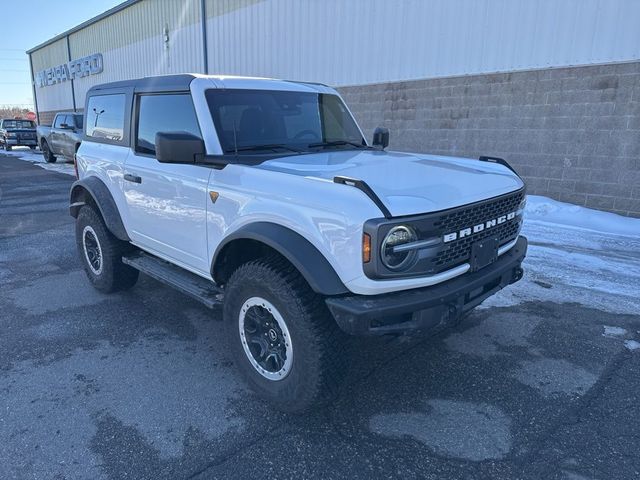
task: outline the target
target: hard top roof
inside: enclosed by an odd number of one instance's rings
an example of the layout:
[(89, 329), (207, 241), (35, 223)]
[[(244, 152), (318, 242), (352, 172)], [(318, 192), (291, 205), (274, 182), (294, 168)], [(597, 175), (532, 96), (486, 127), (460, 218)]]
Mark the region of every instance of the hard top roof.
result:
[(212, 79), (217, 88), (243, 88), (247, 89), (258, 86), (264, 88), (266, 83), (270, 89), (279, 90), (297, 90), (301, 87), (307, 87), (309, 91), (326, 92), (332, 89), (324, 84), (265, 78), (222, 75), (184, 74), (173, 74), (147, 77), (106, 83), (93, 86), (88, 93), (104, 90), (128, 89), (132, 88), (136, 91), (188, 91), (191, 83), (195, 78)]

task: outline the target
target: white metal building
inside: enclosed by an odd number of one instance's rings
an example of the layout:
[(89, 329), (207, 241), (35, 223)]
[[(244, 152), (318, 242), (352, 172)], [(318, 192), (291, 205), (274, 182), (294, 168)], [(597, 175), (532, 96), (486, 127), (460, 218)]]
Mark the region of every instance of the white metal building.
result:
[[(558, 117), (592, 116), (600, 109), (609, 117), (620, 115), (625, 118), (593, 129), (615, 132), (636, 113), (621, 107), (638, 99), (636, 89), (640, 56), (640, 1), (634, 0), (130, 0), (30, 50), (35, 103), (40, 123), (49, 124), (57, 110), (82, 110), (86, 92), (93, 84), (167, 73), (190, 72), (260, 76), (319, 82), (340, 87), (367, 131), (381, 121), (392, 128), (392, 146), (460, 154), (515, 154), (531, 154), (537, 160), (531, 164), (515, 159), (524, 169), (524, 176), (532, 178), (533, 191), (557, 196), (573, 194), (573, 202), (633, 214), (640, 206), (630, 202), (589, 198), (594, 195), (606, 196), (602, 188), (554, 187), (553, 180), (566, 180), (564, 171), (548, 176), (532, 169), (552, 153), (537, 148), (527, 151), (522, 146), (500, 143), (510, 120), (523, 118), (523, 111), (511, 107), (507, 112), (499, 102), (509, 102), (510, 107), (549, 105), (549, 93), (555, 105), (567, 105)], [(573, 153), (568, 139), (550, 138), (559, 128), (555, 120), (548, 123), (549, 138), (540, 138), (538, 144), (554, 144), (563, 156), (557, 160), (561, 166), (590, 152)], [(626, 170), (639, 168), (631, 161), (637, 152), (630, 133), (613, 153)], [(584, 101), (579, 98), (581, 89), (592, 90), (588, 78), (600, 76), (601, 94), (588, 93)], [(468, 132), (482, 128), (493, 131), (481, 137), (495, 140), (487, 145)], [(540, 108), (525, 118), (549, 119), (551, 109)], [(583, 173), (572, 181), (591, 181), (590, 174)], [(575, 105), (604, 104), (588, 111)], [(594, 146), (593, 154), (612, 157)], [(486, 96), (501, 98), (495, 106)], [(496, 72), (507, 72), (509, 77), (490, 75)], [(539, 83), (556, 78), (556, 85)], [(595, 65), (590, 71), (574, 67)], [(608, 177), (611, 184), (620, 184), (619, 179)], [(429, 122), (447, 117), (448, 123)], [(431, 97), (442, 99), (435, 107)], [(559, 74), (541, 75), (559, 69)], [(497, 112), (482, 109), (497, 107)]]

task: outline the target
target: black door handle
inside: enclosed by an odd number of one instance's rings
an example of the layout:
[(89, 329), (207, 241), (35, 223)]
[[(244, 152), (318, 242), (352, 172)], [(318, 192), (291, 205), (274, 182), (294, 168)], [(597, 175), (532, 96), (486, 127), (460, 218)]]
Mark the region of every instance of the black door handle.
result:
[(124, 180), (129, 181), (135, 183), (141, 184), (142, 180), (140, 176), (138, 176), (130, 174), (124, 174)]

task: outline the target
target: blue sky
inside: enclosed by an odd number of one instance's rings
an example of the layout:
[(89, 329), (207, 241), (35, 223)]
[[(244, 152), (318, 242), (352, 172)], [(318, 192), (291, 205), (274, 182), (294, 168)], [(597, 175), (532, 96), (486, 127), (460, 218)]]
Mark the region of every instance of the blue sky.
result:
[(78, 24), (89, 19), (122, 2), (122, 0), (65, 0), (61, 1), (49, 0), (2, 0), (2, 23), (0, 39), (0, 105), (24, 104), (28, 109), (33, 106), (28, 57), (25, 51)]

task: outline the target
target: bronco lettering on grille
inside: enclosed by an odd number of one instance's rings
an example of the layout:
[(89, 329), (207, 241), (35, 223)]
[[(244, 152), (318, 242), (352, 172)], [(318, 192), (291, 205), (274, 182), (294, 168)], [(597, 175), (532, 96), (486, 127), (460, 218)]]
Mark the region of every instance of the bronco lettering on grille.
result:
[(483, 223), (461, 229), (455, 232), (448, 233), (443, 236), (444, 243), (452, 242), (460, 238), (464, 238), (494, 227), (504, 223), (515, 218), (517, 214), (516, 212), (511, 212), (497, 218), (489, 220)]

